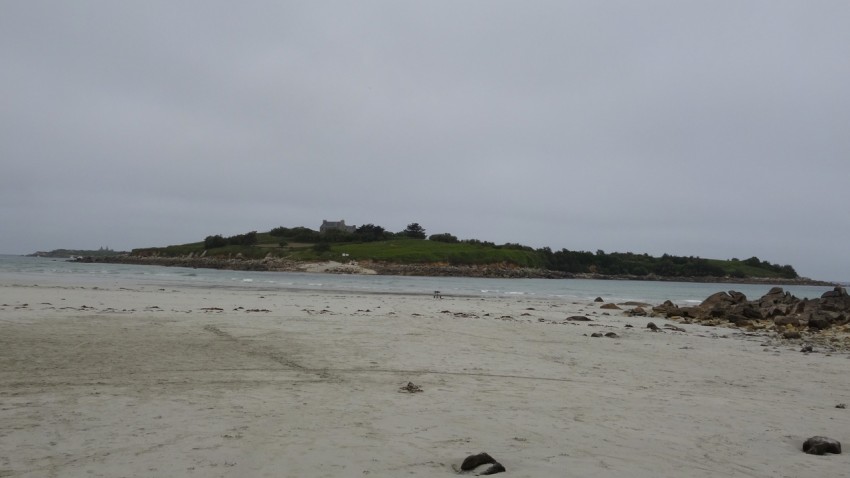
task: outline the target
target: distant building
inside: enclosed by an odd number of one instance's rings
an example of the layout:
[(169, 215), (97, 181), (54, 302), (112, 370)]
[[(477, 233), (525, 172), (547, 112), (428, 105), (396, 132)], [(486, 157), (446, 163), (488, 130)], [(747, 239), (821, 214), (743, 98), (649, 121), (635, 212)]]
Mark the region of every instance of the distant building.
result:
[(324, 233), (328, 231), (335, 230), (352, 233), (356, 231), (356, 226), (350, 226), (346, 225), (344, 220), (336, 221), (330, 221), (324, 220), (319, 230), (320, 233)]

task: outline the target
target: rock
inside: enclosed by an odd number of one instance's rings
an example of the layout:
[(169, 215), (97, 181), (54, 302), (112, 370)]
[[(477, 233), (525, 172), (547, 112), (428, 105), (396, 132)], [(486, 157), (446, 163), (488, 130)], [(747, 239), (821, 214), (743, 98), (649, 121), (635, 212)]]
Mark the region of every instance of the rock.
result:
[(628, 315), (631, 316), (637, 316), (644, 317), (648, 315), (646, 311), (642, 307), (638, 306), (628, 311)]
[(408, 382), (407, 385), (400, 388), (399, 391), (404, 392), (410, 393), (414, 393), (423, 392), (423, 390), (420, 386), (416, 385), (412, 382)]
[(846, 404), (842, 403), (840, 403), (836, 405), (835, 408), (842, 409), (846, 409)]
[(822, 330), (829, 328), (830, 324), (829, 320), (825, 317), (821, 316), (822, 317), (813, 317), (809, 319), (808, 324), (809, 329)]
[(702, 311), (697, 307), (680, 307), (678, 310), (679, 315), (686, 318), (690, 318), (699, 319), (704, 317)]
[(761, 320), (763, 317), (762, 313), (751, 304), (744, 304), (740, 309), (740, 314), (745, 317), (750, 319)]
[(673, 316), (680, 315), (678, 311), (678, 306), (674, 304), (669, 300), (666, 300), (663, 304), (656, 306), (652, 308), (653, 313), (662, 314), (669, 318)]
[(703, 301), (699, 306), (699, 308), (708, 310), (714, 309), (719, 307), (724, 308), (736, 304), (742, 303), (746, 301), (746, 296), (741, 293), (733, 291), (728, 292), (720, 292), (713, 294)]
[(604, 300), (600, 297), (596, 297), (594, 300), (594, 302), (604, 302)]
[(486, 464), (496, 463), (495, 459), (485, 452), (483, 452), (475, 455), (471, 455), (464, 459), (461, 465), (461, 470), (465, 471), (469, 471), (474, 469), (481, 465)]
[(603, 334), (599, 332), (596, 332), (591, 334), (591, 337), (597, 338), (599, 337), (603, 337)]
[(591, 321), (593, 320), (585, 316), (571, 316), (564, 319), (567, 321)]
[(490, 475), (502, 472), (506, 472), (506, 470), (504, 466), (497, 462), (495, 463), (494, 463), (488, 468), (481, 472), (480, 475)]
[(821, 297), (822, 298), (846, 297), (848, 296), (846, 289), (842, 287), (836, 286), (833, 291), (828, 291), (824, 293)]
[(620, 336), (614, 332), (609, 332), (605, 334), (605, 337), (613, 338), (617, 338)]
[(621, 310), (621, 308), (614, 304), (608, 303), (601, 306), (599, 307), (602, 309), (617, 310)]
[(735, 314), (733, 314), (726, 317), (726, 320), (740, 327), (744, 327), (753, 324), (750, 320), (743, 316)]
[(796, 327), (800, 326), (799, 318), (791, 316), (778, 316), (774, 317), (774, 321), (775, 325), (780, 326), (785, 326), (790, 325)]
[(482, 475), (490, 475), (506, 471), (505, 467), (499, 463), (492, 457), (488, 453), (483, 452), (478, 454), (468, 456), (461, 465), (460, 470), (464, 472), (474, 470), (480, 466), (490, 464), (491, 466), (477, 474)]
[(790, 330), (783, 332), (783, 337), (786, 339), (799, 339), (802, 337), (800, 332), (795, 330)]
[(820, 436), (815, 436), (806, 440), (803, 445), (802, 449), (806, 454), (823, 455), (827, 453), (841, 454), (841, 443), (831, 438)]
[(844, 288), (838, 287), (824, 294), (821, 298), (801, 300), (779, 287), (772, 287), (769, 292), (756, 300), (748, 301), (745, 295), (737, 291), (721, 292), (710, 295), (697, 307), (677, 307), (669, 301), (652, 309), (653, 313), (666, 315), (667, 318), (678, 316), (703, 325), (718, 325), (730, 322), (739, 327), (757, 327), (761, 325), (756, 321), (773, 320), (776, 326), (791, 326), (798, 327), (802, 324), (808, 325), (809, 330), (822, 331), (838, 325), (850, 324), (850, 297)]
[(649, 322), (646, 327), (654, 332), (662, 332), (662, 330), (661, 329), (657, 327), (657, 325), (652, 322)]
[(810, 353), (814, 351), (813, 346), (811, 345), (805, 345), (801, 348), (800, 352), (805, 353)]

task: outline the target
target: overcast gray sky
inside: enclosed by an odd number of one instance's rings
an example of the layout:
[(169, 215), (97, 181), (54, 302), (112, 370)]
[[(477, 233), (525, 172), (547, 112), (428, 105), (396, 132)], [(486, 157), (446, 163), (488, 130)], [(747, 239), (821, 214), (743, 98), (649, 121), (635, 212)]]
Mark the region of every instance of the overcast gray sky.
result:
[(802, 276), (850, 281), (850, 191), (850, 3), (846, 1), (721, 0), (701, 1), (299, 1), (76, 1), (0, 0), (0, 253), (20, 254), (57, 248), (136, 248), (198, 241), (211, 234), (227, 235), (300, 224), (317, 230), (323, 219), (376, 224), (395, 232), (416, 221), (431, 233), (542, 247), (744, 259), (751, 256), (795, 267)]

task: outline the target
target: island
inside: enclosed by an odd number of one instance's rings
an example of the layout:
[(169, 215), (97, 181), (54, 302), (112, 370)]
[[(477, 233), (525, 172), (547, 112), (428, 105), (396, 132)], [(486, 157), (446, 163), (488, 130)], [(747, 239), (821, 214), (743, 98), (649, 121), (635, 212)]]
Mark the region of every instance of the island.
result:
[(330, 273), (513, 278), (569, 278), (778, 284), (829, 285), (833, 283), (800, 277), (792, 266), (775, 264), (753, 257), (745, 259), (713, 259), (665, 254), (659, 257), (629, 252), (553, 250), (547, 247), (537, 249), (517, 243), (498, 244), (476, 239), (459, 239), (451, 233), (426, 234), (424, 227), (412, 222), (402, 231), (393, 233), (380, 226), (370, 224), (354, 227), (343, 221), (324, 221), (318, 230), (305, 227), (277, 227), (266, 232), (252, 231), (231, 236), (211, 235), (198, 242), (160, 247), (139, 248), (123, 253), (102, 250), (95, 254), (74, 254), (79, 262), (101, 262), (241, 270), (326, 272)]

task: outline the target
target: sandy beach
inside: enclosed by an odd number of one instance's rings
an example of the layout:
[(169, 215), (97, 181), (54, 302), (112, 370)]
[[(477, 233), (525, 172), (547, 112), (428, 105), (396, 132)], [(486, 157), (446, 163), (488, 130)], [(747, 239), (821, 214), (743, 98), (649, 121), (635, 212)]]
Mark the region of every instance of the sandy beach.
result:
[[(846, 477), (850, 454), (814, 456), (800, 452), (805, 438), (826, 435), (850, 447), (850, 410), (835, 406), (850, 402), (849, 356), (845, 353), (800, 353), (800, 346), (740, 330), (684, 325), (685, 331), (652, 332), (645, 327), (650, 320), (663, 327), (665, 319), (630, 318), (592, 302), (339, 293), (223, 288), (177, 288), (16, 284), (0, 283), (0, 477), (449, 477), (467, 455), (485, 451), (506, 467), (505, 477)], [(588, 323), (565, 320), (575, 314), (589, 317)], [(591, 337), (596, 333), (615, 333), (617, 337)], [(406, 389), (411, 381), (421, 392)]]

